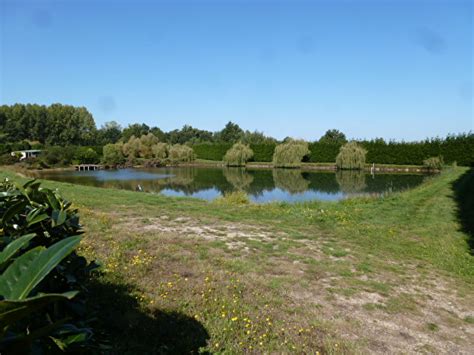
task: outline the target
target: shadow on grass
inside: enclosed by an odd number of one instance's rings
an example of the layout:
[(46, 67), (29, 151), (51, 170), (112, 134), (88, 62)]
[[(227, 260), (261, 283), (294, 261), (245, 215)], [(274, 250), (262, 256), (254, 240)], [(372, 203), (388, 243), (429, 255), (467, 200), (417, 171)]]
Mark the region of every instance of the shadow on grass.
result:
[(93, 308), (97, 308), (97, 324), (95, 328), (98, 342), (104, 345), (100, 353), (105, 354), (191, 354), (198, 353), (200, 348), (205, 346), (209, 336), (203, 325), (194, 319), (183, 314), (175, 312), (148, 311), (141, 309), (137, 300), (131, 295), (132, 287), (102, 282), (95, 280), (89, 286)]
[(463, 232), (467, 234), (469, 247), (470, 247), (471, 255), (474, 255), (474, 168), (471, 168), (452, 184), (455, 199), (457, 204), (458, 212), (458, 217), (461, 223)]

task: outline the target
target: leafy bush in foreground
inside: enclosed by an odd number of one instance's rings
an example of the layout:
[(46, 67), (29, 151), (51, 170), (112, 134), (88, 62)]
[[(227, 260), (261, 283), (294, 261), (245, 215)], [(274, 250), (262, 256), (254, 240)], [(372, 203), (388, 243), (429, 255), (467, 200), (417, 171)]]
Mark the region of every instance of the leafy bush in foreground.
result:
[(244, 166), (248, 160), (253, 157), (253, 152), (248, 145), (238, 142), (233, 145), (226, 153), (224, 157), (224, 162), (229, 166)]
[(275, 149), (273, 157), (273, 165), (276, 167), (300, 167), (302, 161), (304, 157), (310, 153), (307, 142), (300, 140), (293, 140), (291, 139), (285, 143), (278, 145)]
[(340, 151), (336, 158), (336, 165), (338, 169), (356, 170), (360, 170), (364, 169), (366, 160), (366, 156), (367, 152), (364, 148), (357, 143), (353, 141), (345, 144), (340, 149)]
[(62, 198), (56, 191), (40, 187), (40, 183), (33, 180), (22, 186), (17, 186), (6, 180), (0, 184), (0, 312), (0, 352), (27, 353), (31, 352), (46, 353), (61, 351), (77, 351), (88, 346), (93, 335), (86, 317), (85, 303), (86, 289), (84, 285), (93, 267), (74, 251), (79, 242), (82, 231), (76, 209), (71, 209), (71, 203)]

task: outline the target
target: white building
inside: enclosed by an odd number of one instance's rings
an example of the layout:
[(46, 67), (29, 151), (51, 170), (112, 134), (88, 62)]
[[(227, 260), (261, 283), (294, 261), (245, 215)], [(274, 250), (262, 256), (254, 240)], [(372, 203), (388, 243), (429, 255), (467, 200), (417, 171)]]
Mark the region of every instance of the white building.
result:
[(10, 154), (13, 156), (20, 156), (20, 160), (22, 160), (30, 158), (36, 158), (41, 152), (41, 150), (22, 150), (20, 151), (15, 151)]

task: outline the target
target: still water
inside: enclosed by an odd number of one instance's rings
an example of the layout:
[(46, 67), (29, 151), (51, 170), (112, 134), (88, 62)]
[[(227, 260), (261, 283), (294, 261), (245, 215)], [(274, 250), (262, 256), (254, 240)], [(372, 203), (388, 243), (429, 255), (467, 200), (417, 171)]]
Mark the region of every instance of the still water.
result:
[(252, 201), (260, 203), (274, 201), (293, 202), (315, 200), (339, 200), (350, 196), (371, 195), (378, 195), (412, 188), (422, 183), (426, 176), (418, 174), (378, 174), (372, 175), (354, 171), (324, 172), (311, 172), (289, 169), (254, 169), (232, 168), (184, 167), (168, 167), (166, 168), (106, 170), (94, 171), (43, 171), (38, 174), (40, 178), (93, 186), (124, 189), (158, 193), (169, 196), (185, 196), (212, 200), (228, 192), (239, 190), (246, 191)]

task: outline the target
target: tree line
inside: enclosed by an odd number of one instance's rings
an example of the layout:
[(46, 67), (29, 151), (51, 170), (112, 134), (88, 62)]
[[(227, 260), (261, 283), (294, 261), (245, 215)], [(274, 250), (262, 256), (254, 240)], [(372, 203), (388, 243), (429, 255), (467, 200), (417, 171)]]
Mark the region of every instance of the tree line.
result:
[[(70, 147), (67, 161), (74, 159), (81, 161), (85, 159), (89, 161), (98, 160), (102, 155), (103, 147), (109, 144), (137, 145), (135, 141), (144, 136), (155, 137), (158, 142), (164, 143), (168, 146), (179, 145), (191, 146), (197, 159), (222, 160), (231, 146), (238, 142), (250, 146), (253, 151), (252, 161), (272, 161), (275, 148), (278, 144), (289, 142), (292, 138), (288, 137), (281, 141), (265, 135), (261, 132), (245, 130), (232, 122), (228, 122), (222, 130), (214, 132), (203, 130), (186, 125), (181, 128), (166, 132), (155, 126), (151, 127), (143, 123), (133, 123), (124, 128), (114, 121), (108, 122), (97, 128), (92, 114), (85, 107), (75, 107), (70, 105), (54, 104), (48, 106), (33, 104), (0, 105), (0, 155), (15, 150), (35, 148), (53, 150), (50, 161), (61, 160), (59, 147)], [(381, 138), (357, 141), (367, 152), (367, 162), (383, 164), (422, 164), (425, 159), (435, 156), (443, 156), (446, 163), (457, 161), (459, 165), (474, 165), (474, 134), (470, 132), (456, 135), (449, 135), (444, 138), (434, 138), (416, 142), (405, 142), (387, 141)], [(341, 148), (348, 140), (344, 133), (336, 129), (329, 130), (320, 138), (308, 143), (308, 153), (304, 156), (303, 161), (316, 162), (334, 162)], [(132, 156), (149, 156), (148, 152), (131, 154), (126, 150), (120, 149), (124, 156), (119, 156), (119, 160)]]

